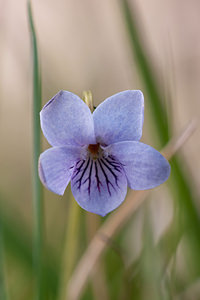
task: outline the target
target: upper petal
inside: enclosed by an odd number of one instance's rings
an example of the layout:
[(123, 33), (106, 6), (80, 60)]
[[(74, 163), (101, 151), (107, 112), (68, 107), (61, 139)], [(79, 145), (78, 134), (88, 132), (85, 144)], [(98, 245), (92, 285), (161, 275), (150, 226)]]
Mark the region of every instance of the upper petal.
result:
[(106, 151), (111, 154), (119, 160), (123, 165), (128, 181), (129, 187), (135, 190), (143, 190), (153, 188), (159, 185), (168, 179), (170, 172), (170, 166), (167, 160), (156, 150), (150, 146), (139, 142), (120, 142), (106, 147)]
[(71, 181), (71, 186), (74, 197), (80, 206), (86, 210), (100, 215), (104, 216), (108, 213), (116, 208), (124, 201), (127, 190), (127, 180), (122, 167), (118, 161), (108, 158), (105, 159), (103, 158), (95, 160), (89, 158), (86, 160), (81, 161), (76, 165)]
[(97, 107), (93, 114), (94, 122), (95, 133), (97, 141), (102, 144), (108, 145), (117, 142), (128, 140), (137, 141), (141, 139), (142, 133), (143, 120), (144, 106), (144, 101), (142, 92), (138, 90), (128, 90), (116, 94), (108, 98)]
[(54, 146), (77, 145), (82, 146), (80, 145), (94, 144), (95, 142), (94, 127), (92, 115), (90, 110), (86, 104), (76, 95), (70, 92), (66, 91), (61, 91), (53, 97), (43, 108), (40, 113), (41, 125), (42, 130), (46, 138), (50, 144)]
[(73, 172), (74, 166), (78, 160), (81, 156), (81, 148), (77, 147), (69, 147), (54, 147), (47, 150), (40, 155), (39, 162), (39, 175), (42, 182), (49, 190), (59, 195), (63, 195), (66, 188), (71, 178)]

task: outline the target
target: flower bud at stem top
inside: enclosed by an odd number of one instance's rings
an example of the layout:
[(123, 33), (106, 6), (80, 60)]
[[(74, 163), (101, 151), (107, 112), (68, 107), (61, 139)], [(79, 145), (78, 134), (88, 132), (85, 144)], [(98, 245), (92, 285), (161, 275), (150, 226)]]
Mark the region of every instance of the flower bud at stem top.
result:
[(94, 109), (93, 104), (92, 95), (91, 91), (84, 91), (83, 94), (83, 100), (90, 109), (92, 113)]

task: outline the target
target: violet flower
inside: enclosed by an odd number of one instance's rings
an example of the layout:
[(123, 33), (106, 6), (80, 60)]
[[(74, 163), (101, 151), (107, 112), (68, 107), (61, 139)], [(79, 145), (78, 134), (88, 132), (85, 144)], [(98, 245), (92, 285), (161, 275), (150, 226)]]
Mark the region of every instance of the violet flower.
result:
[(167, 160), (157, 151), (148, 145), (139, 142), (142, 134), (144, 103), (142, 91), (132, 90), (121, 92), (110, 97), (100, 104), (92, 114), (90, 110), (86, 104), (76, 95), (67, 91), (61, 91), (52, 98), (43, 108), (40, 114), (41, 120), (41, 128), (47, 140), (53, 147), (47, 150), (40, 155), (39, 164), (39, 176), (44, 185), (51, 191), (62, 196), (68, 184), (71, 180), (71, 189), (75, 199), (82, 208), (88, 211), (104, 216), (108, 213), (116, 208), (124, 201), (127, 191), (127, 186), (135, 190), (142, 190), (154, 188), (167, 180), (170, 172), (170, 166)]

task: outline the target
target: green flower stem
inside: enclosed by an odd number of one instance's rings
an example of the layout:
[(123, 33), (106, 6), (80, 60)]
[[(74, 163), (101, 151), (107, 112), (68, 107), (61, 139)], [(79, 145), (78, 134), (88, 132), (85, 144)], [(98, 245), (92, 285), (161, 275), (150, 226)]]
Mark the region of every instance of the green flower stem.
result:
[(61, 269), (60, 290), (59, 293), (59, 300), (63, 300), (66, 299), (67, 289), (68, 282), (74, 267), (76, 261), (79, 240), (79, 236), (80, 214), (80, 208), (71, 193), (69, 212), (66, 232), (65, 237), (63, 256), (62, 264)]
[(34, 220), (34, 251), (33, 249), (36, 286), (35, 290), (36, 294), (36, 298), (34, 299), (40, 300), (44, 299), (42, 295), (43, 282), (42, 269), (43, 262), (42, 261), (43, 237), (43, 202), (42, 189), (40, 181), (38, 175), (38, 159), (41, 152), (40, 129), (40, 124), (39, 113), (41, 109), (41, 85), (39, 69), (39, 65), (37, 49), (37, 42), (35, 30), (33, 20), (31, 7), (30, 0), (28, 3), (28, 11), (30, 30), (32, 45), (33, 72), (33, 198)]

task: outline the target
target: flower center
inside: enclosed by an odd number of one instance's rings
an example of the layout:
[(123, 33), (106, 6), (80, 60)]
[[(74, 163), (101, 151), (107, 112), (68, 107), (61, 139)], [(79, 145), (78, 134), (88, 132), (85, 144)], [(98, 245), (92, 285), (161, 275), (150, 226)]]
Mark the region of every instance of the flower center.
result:
[(92, 156), (93, 159), (97, 159), (99, 156), (101, 150), (100, 145), (99, 143), (95, 144), (89, 144), (88, 149), (88, 150)]

